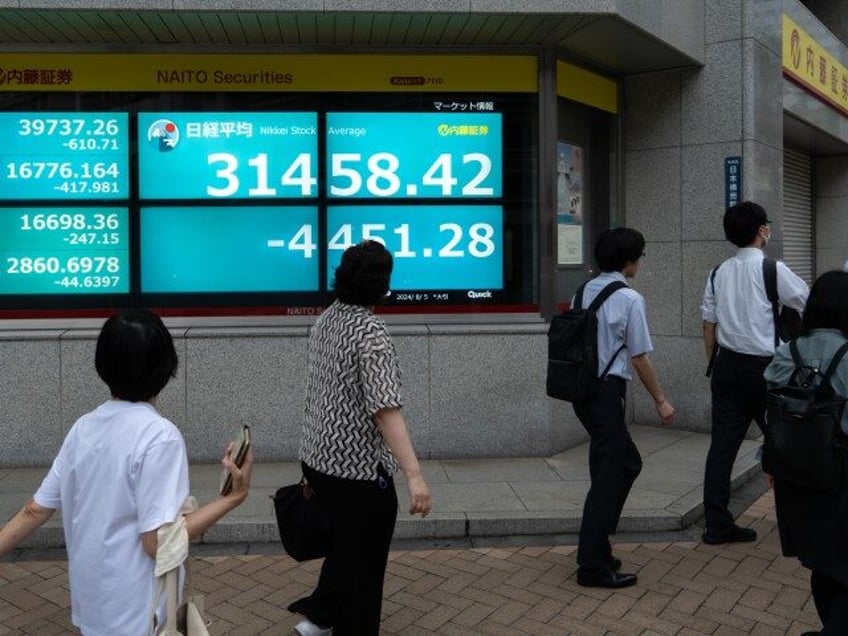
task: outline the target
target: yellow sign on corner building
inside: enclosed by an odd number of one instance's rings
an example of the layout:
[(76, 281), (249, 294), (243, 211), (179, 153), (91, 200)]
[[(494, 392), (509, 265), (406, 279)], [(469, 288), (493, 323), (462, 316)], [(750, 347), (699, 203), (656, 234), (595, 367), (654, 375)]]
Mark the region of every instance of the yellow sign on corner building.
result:
[(532, 56), (462, 55), (434, 55), (224, 54), (1, 53), (0, 58), (0, 91), (257, 91), (280, 92), (300, 91), (415, 92), (538, 92), (537, 58)]
[(848, 115), (848, 70), (835, 56), (830, 53), (788, 16), (784, 14), (782, 18), (782, 58), (784, 74), (798, 84), (844, 115)]

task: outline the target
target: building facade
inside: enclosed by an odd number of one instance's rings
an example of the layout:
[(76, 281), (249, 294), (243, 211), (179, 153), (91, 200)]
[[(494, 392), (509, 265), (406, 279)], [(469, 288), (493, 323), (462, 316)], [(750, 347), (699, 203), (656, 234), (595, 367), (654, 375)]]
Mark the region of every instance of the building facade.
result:
[[(562, 2), (257, 0), (249, 3), (166, 0), (0, 0), (0, 128), (5, 130), (0, 181), (0, 334), (1, 466), (47, 464), (73, 420), (109, 396), (93, 370), (94, 343), (102, 319), (117, 307), (142, 306), (157, 308), (177, 339), (179, 374), (160, 396), (158, 407), (184, 431), (192, 460), (213, 462), (239, 423), (251, 423), (260, 459), (293, 459), (299, 443), (308, 327), (332, 298), (332, 270), (343, 248), (368, 236), (385, 242), (396, 258), (391, 294), (381, 308), (400, 351), (407, 415), (418, 452), (425, 457), (550, 455), (586, 439), (569, 405), (544, 396), (547, 320), (593, 272), (591, 248), (600, 230), (623, 223), (644, 232), (647, 256), (634, 285), (647, 298), (658, 372), (684, 429), (709, 430), (709, 403), (699, 305), (708, 271), (732, 252), (720, 223), (726, 205), (749, 198), (763, 204), (774, 224), (770, 251), (808, 280), (848, 259), (848, 223), (841, 209), (848, 195), (848, 10), (837, 3), (789, 0), (566, 0)], [(646, 392), (634, 385), (629, 399), (632, 421), (651, 425), (657, 418)]]

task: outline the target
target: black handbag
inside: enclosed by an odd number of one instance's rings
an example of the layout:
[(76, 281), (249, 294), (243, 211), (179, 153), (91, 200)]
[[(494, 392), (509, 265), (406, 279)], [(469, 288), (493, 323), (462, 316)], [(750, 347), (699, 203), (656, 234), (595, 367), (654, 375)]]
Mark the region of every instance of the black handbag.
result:
[(318, 498), (304, 477), (299, 483), (278, 488), (273, 498), (275, 513), (280, 536), (286, 552), (297, 561), (303, 561), (326, 557), (329, 551), (331, 540), (329, 518), (321, 506)]

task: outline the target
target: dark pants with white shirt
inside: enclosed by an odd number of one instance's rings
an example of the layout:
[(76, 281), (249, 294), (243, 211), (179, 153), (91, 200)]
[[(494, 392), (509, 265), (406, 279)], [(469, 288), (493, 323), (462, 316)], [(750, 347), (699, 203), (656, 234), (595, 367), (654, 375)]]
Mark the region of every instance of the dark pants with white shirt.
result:
[(378, 480), (358, 480), (344, 479), (319, 472), (302, 462), (303, 473), (318, 497), (330, 520), (332, 545), (322, 567), (317, 586), (311, 595), (289, 605), (289, 611), (301, 614), (320, 627), (333, 627), (333, 636), (376, 636), (379, 632), (385, 571), (398, 508), (398, 501), (392, 477), (380, 466)]
[(581, 568), (594, 570), (609, 566), (612, 557), (609, 535), (615, 533), (625, 502), (633, 484), (642, 467), (641, 457), (626, 427), (625, 418), (626, 381), (620, 377), (608, 376), (599, 383), (598, 393), (586, 402), (574, 404), (574, 412), (590, 436), (589, 463), (591, 485), (585, 501), (579, 539), (577, 562)]
[(730, 484), (733, 465), (751, 422), (755, 422), (763, 431), (766, 406), (767, 387), (763, 374), (773, 357), (742, 354), (720, 347), (716, 358), (711, 377), (712, 411), (711, 445), (706, 460), (704, 484), (704, 504), (707, 530), (712, 534), (719, 535), (732, 531), (735, 521), (728, 508), (730, 497)]

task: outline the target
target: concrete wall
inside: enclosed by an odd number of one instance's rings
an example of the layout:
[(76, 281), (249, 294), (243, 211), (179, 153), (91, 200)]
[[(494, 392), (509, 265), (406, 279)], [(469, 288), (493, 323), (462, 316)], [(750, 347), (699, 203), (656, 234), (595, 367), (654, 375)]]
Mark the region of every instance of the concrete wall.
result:
[[(422, 458), (549, 455), (581, 442), (584, 435), (568, 404), (548, 399), (544, 392), (547, 324), (467, 325), (390, 325), (401, 363), (407, 417), (417, 451)], [(307, 327), (275, 328), (196, 328), (172, 330), (180, 359), (178, 375), (162, 392), (156, 406), (180, 428), (186, 439), (191, 461), (218, 461), (229, 438), (243, 422), (253, 426), (257, 456), (263, 460), (295, 459), (299, 445), (305, 381)], [(43, 465), (50, 463), (68, 429), (78, 417), (110, 397), (96, 374), (93, 363), (97, 330), (44, 330), (40, 331), (0, 331), (0, 365), (5, 375), (0, 386), (0, 430), (4, 430), (4, 442), (0, 447), (0, 466)]]

